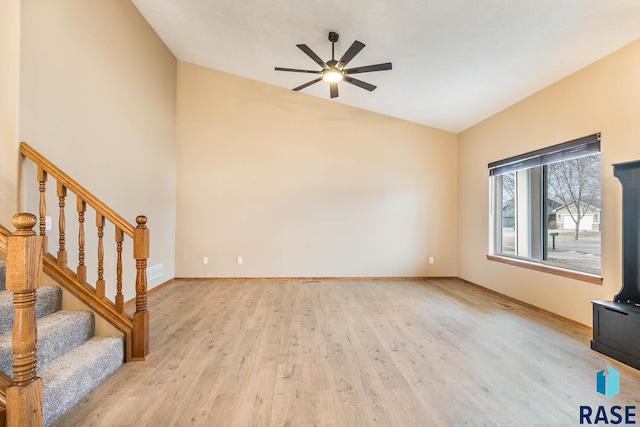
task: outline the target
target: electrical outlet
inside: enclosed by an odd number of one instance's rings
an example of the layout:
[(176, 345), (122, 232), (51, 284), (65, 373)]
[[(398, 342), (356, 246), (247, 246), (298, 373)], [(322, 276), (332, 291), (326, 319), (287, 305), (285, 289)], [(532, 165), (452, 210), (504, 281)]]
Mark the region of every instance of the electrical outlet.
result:
[(203, 257), (202, 262), (204, 264), (208, 264), (208, 257)]
[(237, 259), (237, 264), (242, 264), (243, 262), (243, 260), (241, 256), (238, 256)]
[(429, 257), (429, 264), (434, 264), (434, 257)]
[(52, 230), (52, 217), (48, 216), (46, 216), (45, 219), (45, 229), (48, 230)]

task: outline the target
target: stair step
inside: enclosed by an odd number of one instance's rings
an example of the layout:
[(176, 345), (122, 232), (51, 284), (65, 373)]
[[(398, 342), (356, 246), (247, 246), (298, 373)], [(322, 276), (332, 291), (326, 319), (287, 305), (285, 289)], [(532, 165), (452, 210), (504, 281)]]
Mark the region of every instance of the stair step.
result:
[[(124, 344), (122, 337), (99, 338), (94, 336), (94, 313), (87, 311), (73, 311), (61, 310), (62, 298), (62, 289), (57, 286), (42, 286), (37, 289), (36, 312), (38, 333), (37, 348), (38, 365), (36, 374), (43, 379), (43, 420), (45, 426), (50, 426), (64, 413), (123, 364)], [(12, 333), (14, 313), (12, 292), (6, 290), (6, 261), (0, 261), (0, 369), (12, 377)]]
[(113, 373), (123, 362), (123, 341), (121, 337), (105, 338), (94, 337), (69, 352), (45, 365), (37, 374), (43, 379), (43, 403), (44, 425), (49, 426), (98, 384)]
[[(36, 291), (37, 295), (36, 306), (36, 317), (39, 318), (49, 315), (61, 309), (62, 295), (61, 287), (56, 286), (41, 286)], [(4, 290), (0, 292), (0, 335), (12, 329), (13, 325), (14, 310), (13, 305), (13, 292)]]
[[(71, 311), (63, 310), (41, 318), (37, 321), (38, 334), (37, 349), (38, 369), (58, 357), (81, 344), (94, 335), (94, 320), (93, 313), (86, 311)], [(0, 336), (0, 370), (4, 371), (7, 375), (12, 376), (12, 332), (8, 331)]]
[(6, 261), (0, 261), (0, 290), (5, 290), (6, 288)]

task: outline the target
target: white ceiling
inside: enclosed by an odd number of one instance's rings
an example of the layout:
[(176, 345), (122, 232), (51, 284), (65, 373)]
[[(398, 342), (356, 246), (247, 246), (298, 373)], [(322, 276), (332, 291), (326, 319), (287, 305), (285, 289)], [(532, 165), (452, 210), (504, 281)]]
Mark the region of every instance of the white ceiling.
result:
[[(295, 46), (305, 43), (326, 61), (331, 57), (331, 43), (326, 39), (329, 31), (339, 32), (340, 39), (336, 46), (336, 58), (340, 57), (356, 38), (367, 45), (350, 63), (349, 67), (392, 61), (394, 70), (363, 74), (354, 76), (378, 86), (374, 92), (370, 92), (343, 82), (339, 84), (340, 96), (330, 102), (338, 102), (450, 131), (459, 132), (635, 40), (640, 39), (640, 0), (382, 0), (374, 2), (365, 0), (131, 0), (178, 59), (286, 88), (292, 88), (317, 77), (312, 74), (276, 72), (274, 66), (320, 70), (319, 66)], [(328, 83), (320, 82), (299, 92), (329, 99)]]

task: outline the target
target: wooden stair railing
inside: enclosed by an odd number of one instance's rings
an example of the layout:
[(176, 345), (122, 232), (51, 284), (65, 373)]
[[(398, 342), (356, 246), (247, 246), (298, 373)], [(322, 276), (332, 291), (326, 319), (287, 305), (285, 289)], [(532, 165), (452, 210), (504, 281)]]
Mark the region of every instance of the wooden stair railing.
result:
[[(124, 362), (145, 360), (149, 352), (149, 314), (147, 308), (147, 282), (146, 271), (149, 252), (149, 230), (146, 225), (147, 220), (146, 216), (137, 216), (135, 227), (26, 143), (22, 142), (20, 146), (20, 153), (35, 164), (39, 191), (39, 235), (43, 237), (45, 252), (43, 263), (45, 272), (62, 286), (124, 334), (125, 346)], [(122, 249), (125, 235), (133, 240), (133, 257), (136, 261), (135, 304), (135, 311), (133, 317), (124, 311), (124, 296), (122, 292), (123, 267), (122, 262)], [(115, 226), (116, 262), (116, 293), (112, 300), (105, 295), (104, 262), (104, 231), (106, 220)], [(56, 194), (58, 201), (58, 250), (56, 255), (48, 253), (46, 226), (47, 209), (45, 197), (48, 176), (56, 180)], [(71, 270), (68, 266), (68, 256), (66, 246), (66, 219), (65, 215), (66, 199), (69, 192), (75, 195), (75, 209), (78, 216), (78, 260), (76, 270)], [(87, 282), (87, 257), (85, 251), (85, 215), (87, 206), (91, 207), (96, 213), (97, 260), (96, 265), (97, 279), (94, 287)]]
[(4, 374), (0, 375), (0, 403), (5, 409), (0, 422), (10, 427), (17, 426), (32, 426), (39, 427), (43, 424), (42, 401), (43, 391), (42, 380), (36, 374), (37, 359), (36, 348), (37, 335), (35, 305), (36, 301), (36, 289), (41, 278), (43, 254), (43, 238), (37, 235), (33, 229), (38, 219), (32, 214), (23, 213), (13, 216), (13, 223), (17, 230), (12, 235), (0, 226), (0, 251), (6, 254), (6, 288), (13, 292), (14, 320), (12, 334), (13, 358), (13, 379)]
[(0, 253), (6, 254), (6, 250), (7, 244), (8, 239), (12, 234), (9, 230), (0, 225)]

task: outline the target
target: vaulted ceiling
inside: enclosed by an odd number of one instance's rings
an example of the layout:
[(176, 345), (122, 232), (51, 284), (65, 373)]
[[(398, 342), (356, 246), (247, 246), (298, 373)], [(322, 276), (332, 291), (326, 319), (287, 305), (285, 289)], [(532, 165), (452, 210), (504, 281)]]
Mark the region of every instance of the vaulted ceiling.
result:
[[(274, 71), (275, 66), (315, 70), (321, 68), (297, 48), (295, 44), (306, 44), (326, 61), (331, 58), (331, 45), (327, 38), (329, 31), (337, 31), (340, 36), (336, 49), (336, 58), (340, 57), (356, 39), (367, 45), (348, 65), (353, 67), (391, 61), (394, 70), (357, 75), (361, 79), (379, 87), (372, 93), (341, 81), (339, 97), (332, 101), (455, 132), (463, 130), (635, 40), (640, 39), (640, 0), (397, 0), (393, 1), (337, 0), (310, 1), (276, 0), (133, 0), (134, 4), (178, 59), (285, 88), (292, 88), (313, 79), (315, 75)], [(329, 99), (328, 83), (320, 82), (300, 91), (299, 96), (310, 95)]]

